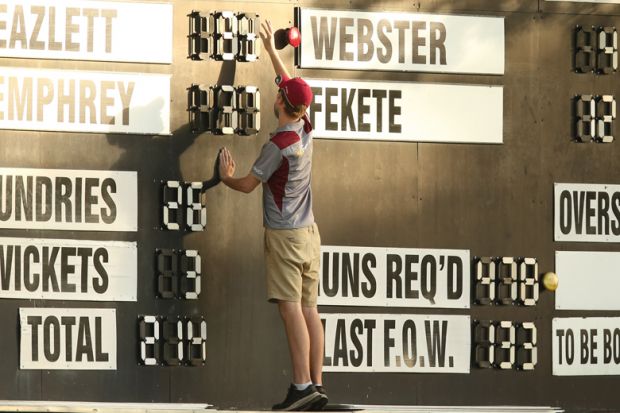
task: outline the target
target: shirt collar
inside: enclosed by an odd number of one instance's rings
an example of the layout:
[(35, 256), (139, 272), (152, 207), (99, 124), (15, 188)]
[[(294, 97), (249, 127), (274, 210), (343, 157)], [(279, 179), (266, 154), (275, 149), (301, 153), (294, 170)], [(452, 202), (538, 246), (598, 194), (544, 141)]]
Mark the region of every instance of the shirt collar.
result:
[(279, 127), (269, 134), (272, 137), (278, 133), (288, 131), (297, 131), (301, 128), (303, 127), (303, 119), (300, 119), (296, 122), (294, 122), (288, 123), (280, 127)]

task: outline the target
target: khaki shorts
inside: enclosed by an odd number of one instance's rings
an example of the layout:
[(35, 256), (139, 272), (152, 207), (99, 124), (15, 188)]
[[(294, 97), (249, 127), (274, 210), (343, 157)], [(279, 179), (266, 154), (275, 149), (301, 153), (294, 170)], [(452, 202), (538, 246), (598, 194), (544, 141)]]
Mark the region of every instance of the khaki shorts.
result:
[(275, 229), (265, 228), (264, 248), (265, 252), (267, 291), (268, 298), (270, 302), (284, 301), (301, 302), (302, 306), (313, 307), (317, 305), (320, 261), (320, 236), (317, 225), (313, 224), (312, 226), (296, 229)]

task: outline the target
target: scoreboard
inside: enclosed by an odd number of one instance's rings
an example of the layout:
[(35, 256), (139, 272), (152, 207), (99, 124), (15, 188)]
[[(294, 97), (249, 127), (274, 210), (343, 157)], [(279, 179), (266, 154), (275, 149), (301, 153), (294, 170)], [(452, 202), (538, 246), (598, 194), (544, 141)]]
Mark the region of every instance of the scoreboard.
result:
[[(273, 70), (257, 33), (266, 18), (277, 28), (299, 27), (301, 46), (279, 51), (290, 72), (307, 80), (315, 96), (308, 113), (314, 127), (313, 210), (322, 236), (319, 306), (325, 332), (324, 380), (332, 402), (364, 405), (553, 406), (571, 411), (610, 411), (620, 406), (620, 397), (612, 390), (620, 373), (620, 248), (620, 174), (617, 170), (618, 47), (620, 1), (503, 0), (429, 1), (192, 1), (6, 0), (0, 7), (0, 400), (207, 403), (223, 408), (259, 409), (271, 406), (292, 377), (285, 338), (276, 309), (266, 301), (260, 191), (247, 195), (209, 184), (218, 150), (225, 145), (234, 155), (239, 175), (246, 173), (277, 124), (271, 109), (276, 93)], [(560, 285), (555, 292), (543, 288), (543, 273), (557, 272)]]

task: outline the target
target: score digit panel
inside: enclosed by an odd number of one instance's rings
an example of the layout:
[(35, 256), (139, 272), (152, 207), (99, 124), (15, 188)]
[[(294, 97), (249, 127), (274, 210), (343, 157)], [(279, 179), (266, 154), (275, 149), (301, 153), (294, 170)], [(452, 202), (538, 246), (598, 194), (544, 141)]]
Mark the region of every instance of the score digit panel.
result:
[(192, 182), (166, 181), (162, 186), (162, 227), (168, 230), (175, 231), (183, 229), (191, 231), (204, 231), (207, 223), (207, 218), (206, 207), (203, 194), (203, 182)]
[(537, 328), (533, 322), (518, 323), (509, 321), (484, 321), (474, 321), (473, 333), (474, 341), (474, 365), (480, 368), (495, 368), (504, 370), (508, 369), (533, 370), (537, 363), (538, 358), (537, 337)]
[(188, 57), (194, 60), (200, 60), (211, 59), (221, 61), (236, 60), (242, 62), (252, 62), (258, 59), (260, 47), (259, 31), (260, 27), (260, 16), (253, 13), (225, 11), (206, 12), (202, 11), (192, 11), (189, 15)]
[(194, 300), (198, 299), (201, 292), (201, 258), (197, 250), (156, 250), (157, 274), (157, 293), (159, 298), (180, 298), (188, 300)]
[(188, 103), (189, 123), (193, 132), (208, 132), (218, 135), (256, 135), (260, 129), (260, 93), (258, 88), (254, 86), (242, 86), (234, 87), (229, 85), (217, 86), (211, 86), (200, 84), (192, 84), (188, 89)]
[(473, 261), (475, 284), (474, 288), (475, 294), (475, 303), (481, 305), (493, 305), (491, 304), (535, 306), (539, 298), (538, 263), (535, 258), (489, 257), (475, 257)]
[(574, 128), (576, 141), (581, 142), (589, 142), (610, 143), (614, 141), (614, 122), (616, 118), (617, 108), (615, 97), (611, 95), (577, 95), (574, 100), (574, 110), (576, 121)]
[(611, 26), (605, 27), (601, 26), (597, 27), (583, 27), (578, 24), (575, 28), (575, 54), (574, 58), (575, 72), (582, 73), (592, 72), (600, 74), (609, 74), (618, 70), (618, 34), (616, 28)]
[(207, 324), (203, 317), (190, 317), (178, 318), (150, 315), (138, 317), (139, 329), (140, 364), (147, 366), (197, 366), (205, 364), (207, 355), (206, 341), (207, 337)]

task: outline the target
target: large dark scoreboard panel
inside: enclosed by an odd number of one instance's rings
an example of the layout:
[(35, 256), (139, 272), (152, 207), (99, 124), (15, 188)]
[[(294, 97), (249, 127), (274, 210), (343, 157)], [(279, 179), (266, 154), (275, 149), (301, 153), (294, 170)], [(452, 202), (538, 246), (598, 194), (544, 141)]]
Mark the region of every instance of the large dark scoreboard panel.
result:
[[(42, 59), (1, 58), (2, 67), (170, 75), (170, 135), (0, 130), (0, 168), (24, 168), (137, 172), (137, 231), (110, 232), (48, 229), (0, 228), (1, 237), (137, 242), (137, 302), (0, 298), (0, 364), (0, 399), (163, 402), (207, 402), (221, 407), (262, 408), (270, 406), (288, 384), (291, 375), (285, 339), (277, 311), (265, 301), (260, 194), (243, 195), (219, 186), (206, 192), (207, 223), (204, 232), (162, 230), (162, 181), (200, 182), (211, 176), (215, 156), (219, 147), (228, 146), (237, 160), (238, 174), (245, 174), (276, 124), (270, 110), (275, 93), (271, 64), (263, 54), (255, 63), (188, 59), (188, 14), (194, 10), (256, 13), (282, 28), (294, 24), (294, 7), (338, 10), (391, 11), (505, 17), (505, 74), (495, 75), (313, 69), (295, 69), (295, 73), (310, 79), (503, 86), (503, 144), (440, 143), (360, 140), (316, 139), (314, 147), (314, 210), (324, 245), (358, 247), (469, 250), (472, 256), (536, 257), (540, 273), (554, 271), (556, 250), (619, 251), (616, 243), (554, 242), (554, 182), (619, 184), (617, 144), (577, 143), (572, 140), (574, 95), (620, 95), (619, 74), (574, 73), (574, 26), (620, 26), (620, 5), (539, 1), (388, 1), (358, 1), (287, 2), (173, 1), (172, 64), (161, 64)], [(553, 376), (552, 369), (552, 319), (558, 317), (619, 317), (620, 312), (556, 311), (554, 293), (541, 290), (536, 306), (484, 306), (473, 303), (473, 279), (467, 280), (472, 289), (470, 308), (418, 308), (323, 306), (321, 312), (330, 315), (468, 316), (473, 320), (506, 320), (536, 323), (538, 360), (533, 371), (476, 367), (472, 340), (469, 373), (328, 372), (324, 380), (334, 402), (362, 404), (447, 405), (531, 405), (560, 406), (571, 411), (612, 410), (620, 405), (620, 398), (612, 391), (618, 376)], [(116, 309), (116, 370), (32, 370), (20, 368), (20, 308)], [(248, 136), (193, 133), (188, 122), (187, 89), (191, 84), (254, 85), (261, 91), (260, 133)], [(169, 318), (204, 317), (207, 323), (206, 362), (197, 366), (145, 366), (140, 363), (139, 317), (147, 314)], [(157, 298), (157, 250), (198, 250), (202, 266), (202, 290), (198, 300)], [(402, 108), (404, 114), (417, 112), (426, 102), (420, 101)], [(148, 43), (148, 33), (158, 28), (136, 27), (136, 34)], [(283, 50), (283, 59), (293, 68), (294, 53), (290, 46)], [(450, 122), (457, 114), (438, 111), (442, 121)], [(326, 341), (327, 351), (333, 355), (335, 342)]]

